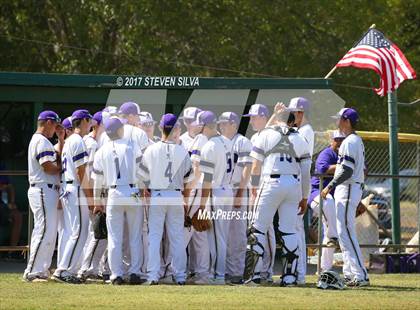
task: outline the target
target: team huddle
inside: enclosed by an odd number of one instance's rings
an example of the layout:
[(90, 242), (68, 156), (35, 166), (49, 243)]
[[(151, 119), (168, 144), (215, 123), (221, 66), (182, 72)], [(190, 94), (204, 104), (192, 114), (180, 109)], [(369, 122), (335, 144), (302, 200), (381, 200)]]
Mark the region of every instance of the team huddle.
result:
[[(125, 102), (119, 108), (110, 106), (92, 115), (86, 110), (78, 110), (62, 121), (54, 111), (42, 111), (38, 118), (38, 128), (31, 140), (28, 151), (29, 202), (34, 218), (29, 260), (23, 278), (29, 282), (46, 282), (50, 277), (49, 270), (57, 244), (57, 267), (50, 278), (58, 282), (76, 284), (100, 280), (117, 286), (124, 283), (150, 285), (161, 283), (215, 285), (233, 284), (260, 285), (272, 283), (276, 249), (275, 228), (281, 237), (282, 268), (279, 286), (293, 286), (305, 283), (307, 259), (303, 216), (309, 206), (316, 213), (321, 198), (323, 203), (324, 243), (332, 246), (322, 251), (322, 271), (331, 271), (335, 245), (341, 247), (344, 263), (343, 271), (345, 284), (350, 287), (368, 286), (369, 281), (355, 233), (355, 212), (361, 199), (365, 168), (363, 141), (353, 132), (359, 116), (354, 109), (344, 108), (336, 115), (338, 130), (333, 132), (331, 145), (316, 162), (316, 172), (330, 174), (320, 192), (319, 178), (310, 175), (314, 143), (314, 133), (308, 118), (312, 103), (304, 97), (292, 98), (288, 106), (278, 103), (271, 114), (265, 105), (255, 103), (243, 117), (249, 117), (252, 128), (256, 133), (249, 139), (238, 132), (241, 116), (229, 111), (217, 116), (211, 111), (190, 107), (184, 110), (181, 117), (168, 113), (159, 120), (160, 138), (154, 136), (155, 121), (150, 113), (141, 110), (136, 102)], [(105, 236), (98, 237), (95, 230), (100, 216), (106, 223)], [(56, 135), (58, 141), (55, 146), (49, 141)], [(274, 216), (278, 216), (278, 228), (273, 225)]]

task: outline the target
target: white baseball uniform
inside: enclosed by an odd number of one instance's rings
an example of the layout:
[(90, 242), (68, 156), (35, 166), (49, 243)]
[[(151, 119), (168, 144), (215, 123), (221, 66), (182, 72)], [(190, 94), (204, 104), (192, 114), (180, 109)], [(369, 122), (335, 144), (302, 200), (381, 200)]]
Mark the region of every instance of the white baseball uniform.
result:
[[(93, 215), (90, 216), (88, 237), (84, 249), (82, 259), (81, 268), (79, 271), (79, 276), (98, 275), (99, 273), (100, 261), (106, 250), (107, 244), (107, 240), (104, 239), (100, 240), (94, 238), (94, 234), (92, 224)], [(98, 148), (98, 144), (96, 140), (92, 136), (92, 134), (87, 134), (83, 139), (85, 143), (87, 148), (88, 158), (88, 163), (86, 169), (86, 175), (91, 177), (93, 170), (94, 157)]]
[(64, 192), (61, 196), (61, 202), (63, 207), (64, 225), (63, 237), (61, 242), (65, 245), (60, 260), (57, 264), (57, 268), (54, 274), (57, 276), (63, 275), (63, 272), (69, 274), (76, 275), (80, 267), (80, 263), (88, 233), (89, 217), (89, 212), (87, 202), (80, 184), (77, 172), (77, 168), (88, 163), (88, 156), (87, 149), (82, 137), (75, 133), (66, 139), (62, 153), (62, 165), (63, 167), (62, 180)]
[(368, 280), (368, 275), (363, 263), (363, 258), (357, 238), (355, 227), (355, 215), (357, 207), (362, 197), (362, 188), (364, 181), (365, 155), (364, 146), (361, 137), (354, 133), (352, 133), (344, 139), (339, 149), (337, 168), (336, 167), (335, 175), (339, 174), (342, 164), (353, 169), (353, 173), (351, 177), (336, 187), (334, 195), (337, 215), (337, 229), (344, 262), (343, 269), (344, 276), (351, 279), (362, 280)]
[(94, 161), (94, 177), (95, 189), (108, 188), (108, 196), (106, 209), (107, 219), (108, 241), (108, 261), (111, 272), (111, 280), (124, 276), (123, 259), (123, 242), (124, 226), (125, 220), (127, 225), (128, 241), (130, 252), (130, 262), (128, 270), (128, 274), (133, 274), (140, 275), (142, 254), (141, 239), (144, 212), (143, 207), (140, 203), (138, 184), (140, 176), (140, 170), (139, 166), (142, 154), (139, 145), (132, 143), (127, 143), (127, 139), (119, 139), (105, 143), (96, 153)]
[(181, 191), (184, 187), (184, 183), (191, 181), (193, 177), (191, 162), (187, 152), (183, 147), (173, 142), (161, 141), (150, 146), (146, 149), (142, 159), (141, 168), (146, 181), (149, 180), (148, 188), (151, 189), (151, 193), (149, 213), (149, 234), (148, 281), (158, 281), (161, 264), (160, 259), (160, 248), (164, 226), (166, 227), (172, 256), (172, 260), (171, 264), (173, 269), (175, 280), (179, 282), (185, 281), (186, 275), (186, 256), (183, 231), (184, 227), (184, 216), (183, 197)]
[[(258, 214), (253, 227), (257, 230), (253, 233), (257, 240), (256, 246), (252, 244), (247, 244), (250, 250), (254, 249), (261, 257), (263, 253), (263, 245), (266, 238), (265, 234), (272, 223), (275, 212), (279, 212), (279, 229), (284, 243), (282, 252), (287, 262), (284, 266), (282, 281), (286, 283), (292, 283), (296, 281), (297, 249), (298, 245), (296, 233), (296, 226), (298, 205), (302, 197), (308, 197), (310, 185), (309, 175), (310, 165), (303, 163), (310, 160), (308, 145), (300, 135), (295, 132), (290, 132), (288, 127), (268, 128), (262, 131), (254, 145), (250, 156), (259, 161), (263, 162), (262, 171), (262, 182), (256, 200)], [(253, 275), (258, 279), (262, 264), (262, 260), (258, 259)], [(307, 176), (301, 183), (300, 176), (303, 172)]]
[[(298, 277), (297, 281), (300, 283), (304, 283), (306, 274), (307, 267), (306, 242), (306, 237), (303, 218), (303, 215), (299, 215), (297, 220), (297, 224), (298, 248), (298, 252), (299, 254), (297, 271)], [(298, 132), (304, 139), (308, 144), (310, 157), (312, 157), (313, 153), (315, 136), (312, 126), (310, 124), (306, 124), (298, 128)]]
[(58, 159), (53, 146), (47, 138), (41, 134), (35, 132), (30, 142), (28, 150), (28, 178), (30, 186), (28, 190), (28, 198), (31, 210), (34, 216), (34, 226), (31, 237), (30, 254), (27, 266), (24, 272), (24, 277), (30, 278), (36, 276), (48, 277), (52, 257), (54, 252), (57, 233), (57, 211), (58, 197), (59, 175), (53, 175), (45, 173), (42, 166), (46, 162), (54, 162)]
[[(128, 143), (133, 143), (140, 147), (142, 151), (143, 150), (150, 144), (149, 139), (146, 133), (142, 129), (135, 126), (133, 126), (129, 124), (124, 124), (124, 135), (123, 139), (127, 141), (131, 141)], [(107, 134), (104, 134), (101, 136), (102, 140), (102, 145), (110, 141), (110, 140)]]
[[(232, 172), (232, 166), (231, 141), (220, 135), (210, 137), (207, 143), (203, 147), (201, 153), (200, 168), (203, 173), (212, 174), (211, 192), (207, 202), (206, 209), (211, 212), (228, 212), (232, 210), (233, 199), (231, 185), (230, 187), (228, 174)], [(210, 278), (217, 280), (225, 280), (227, 247), (230, 220), (220, 218), (218, 219), (212, 219), (212, 225), (211, 230), (207, 230), (210, 254)]]
[[(232, 277), (242, 279), (243, 271), (245, 267), (245, 259), (247, 242), (246, 231), (249, 224), (247, 218), (239, 217), (241, 218), (234, 218), (230, 224), (227, 246), (226, 275), (227, 274)], [(244, 166), (252, 164), (252, 160), (249, 155), (252, 149), (252, 144), (249, 139), (240, 134), (236, 134), (231, 140), (232, 146), (230, 152), (232, 155), (232, 165), (231, 172), (227, 175), (229, 183), (233, 189), (233, 197), (235, 197), (241, 179)], [(241, 216), (251, 212), (248, 199), (248, 189), (245, 189), (245, 196), (242, 200), (240, 207), (232, 210), (241, 212)]]
[[(267, 237), (264, 244), (265, 254), (263, 258), (263, 263), (262, 267), (261, 274), (262, 279), (272, 279), (274, 272), (273, 270), (275, 262), (276, 248), (276, 238), (275, 234), (274, 225), (270, 225), (267, 232)], [(257, 140), (260, 135), (261, 131), (259, 131), (252, 136), (250, 140), (254, 147)], [(252, 208), (255, 213), (256, 207), (255, 201)]]
[[(192, 273), (196, 275), (195, 280), (206, 282), (208, 278), (209, 265), (210, 260), (208, 237), (206, 232), (198, 232), (192, 227), (184, 227), (185, 241), (185, 246), (188, 250), (188, 270)], [(199, 134), (193, 138), (184, 133), (181, 137), (182, 144), (189, 153), (192, 163), (199, 164), (201, 157), (201, 150), (208, 140), (206, 136), (202, 134)], [(191, 191), (189, 204), (187, 212), (191, 219), (200, 206), (202, 181), (200, 180), (196, 185), (195, 189)]]

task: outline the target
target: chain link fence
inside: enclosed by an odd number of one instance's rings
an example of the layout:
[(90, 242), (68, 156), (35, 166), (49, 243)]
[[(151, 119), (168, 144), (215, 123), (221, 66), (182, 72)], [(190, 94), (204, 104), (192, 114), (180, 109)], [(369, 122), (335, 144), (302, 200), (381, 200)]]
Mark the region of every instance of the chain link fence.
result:
[[(360, 245), (379, 245), (392, 243), (392, 230), (391, 189), (391, 178), (368, 176), (379, 174), (388, 175), (390, 159), (389, 152), (389, 142), (386, 134), (380, 134), (376, 136), (372, 133), (367, 134), (360, 133), (363, 139), (365, 147), (366, 165), (368, 169), (368, 175), (365, 182), (364, 197), (370, 196), (368, 212), (357, 218), (356, 225)], [(419, 245), (418, 236), (420, 216), (420, 167), (420, 139), (411, 134), (412, 138), (401, 139), (399, 145), (399, 175), (407, 176), (399, 179), (400, 186), (400, 200), (401, 244)], [(314, 163), (319, 152), (329, 145), (329, 133), (317, 133), (314, 154)], [(310, 229), (310, 243), (317, 243), (316, 233), (318, 229), (318, 217), (311, 217), (309, 225)], [(362, 251), (364, 257), (367, 261), (370, 253), (376, 252), (382, 248), (364, 247)], [(418, 249), (407, 248), (407, 251), (418, 251)]]

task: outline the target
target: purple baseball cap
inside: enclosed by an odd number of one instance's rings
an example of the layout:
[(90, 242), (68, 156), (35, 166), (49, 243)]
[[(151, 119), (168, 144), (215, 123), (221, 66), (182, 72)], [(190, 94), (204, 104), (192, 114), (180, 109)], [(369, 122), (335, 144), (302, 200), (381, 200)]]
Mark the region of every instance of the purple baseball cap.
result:
[(189, 107), (185, 109), (184, 108), (183, 114), (180, 118), (180, 119), (195, 120), (198, 113), (202, 111), (202, 110), (196, 107)]
[(57, 113), (56, 113), (53, 111), (48, 110), (40, 113), (38, 117), (38, 121), (47, 120), (52, 120), (58, 123), (61, 123), (61, 120)]
[(309, 112), (311, 104), (311, 102), (307, 99), (303, 97), (296, 97), (291, 99), (289, 104), (288, 109), (290, 109), (290, 111), (296, 111)]
[(71, 116), (67, 117), (62, 121), (62, 126), (66, 129), (72, 129), (72, 123)]
[(352, 123), (356, 123), (358, 121), (359, 117), (358, 113), (355, 109), (351, 108), (342, 108), (336, 115), (332, 116), (332, 118), (337, 119), (343, 118), (344, 120), (349, 119)]
[(209, 124), (213, 124), (217, 123), (217, 118), (215, 114), (211, 111), (202, 111), (197, 114), (196, 119), (192, 124), (194, 126), (204, 126)]
[(86, 119), (84, 118), (92, 119), (92, 115), (90, 114), (88, 110), (84, 109), (80, 109), (82, 110), (78, 110), (74, 111), (71, 117), (72, 121), (79, 119)]
[(97, 125), (100, 125), (102, 122), (102, 111), (99, 111), (95, 113), (92, 118), (96, 121)]
[(160, 127), (163, 128), (172, 128), (177, 127), (180, 125), (178, 121), (177, 116), (171, 113), (169, 113), (163, 115), (160, 121)]
[(237, 124), (241, 123), (240, 122), (239, 116), (236, 113), (232, 112), (224, 112), (219, 116), (218, 123), (228, 122)]
[(104, 127), (107, 134), (112, 134), (116, 133), (119, 128), (123, 127), (123, 123), (121, 121), (118, 117), (110, 117), (104, 121)]
[(252, 104), (250, 108), (248, 114), (244, 114), (243, 116), (245, 117), (258, 116), (262, 116), (269, 117), (269, 113), (270, 114), (268, 109), (267, 106), (266, 106), (262, 104)]
[(118, 113), (126, 115), (134, 114), (135, 115), (139, 115), (141, 111), (139, 106), (137, 103), (129, 101), (122, 104), (119, 109)]

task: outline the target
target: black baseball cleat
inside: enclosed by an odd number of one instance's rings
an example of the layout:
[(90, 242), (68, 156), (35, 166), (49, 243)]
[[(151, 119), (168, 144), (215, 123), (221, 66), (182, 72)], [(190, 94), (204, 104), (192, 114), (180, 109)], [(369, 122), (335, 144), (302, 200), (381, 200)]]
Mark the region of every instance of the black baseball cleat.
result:
[(151, 281), (147, 281), (142, 284), (148, 286), (158, 285), (158, 281), (153, 280)]
[(336, 238), (330, 238), (327, 243), (326, 245), (330, 247), (334, 247), (338, 249), (340, 248), (338, 239)]
[(62, 283), (73, 284), (82, 284), (81, 280), (75, 276), (71, 275), (67, 275), (63, 276), (61, 275), (59, 276), (53, 275), (52, 278), (54, 281)]
[(344, 284), (348, 287), (356, 288), (359, 287), (365, 287), (370, 286), (370, 282), (369, 279), (365, 280), (361, 280), (355, 279), (351, 281)]
[(144, 282), (138, 275), (133, 273), (134, 274), (130, 274), (129, 280), (129, 284), (132, 285), (139, 285), (143, 283)]
[(297, 286), (297, 282), (295, 281), (291, 282), (287, 282), (281, 281), (280, 283), (280, 287), (295, 287)]
[(27, 282), (36, 283), (43, 283), (48, 282), (48, 277), (38, 275), (34, 276), (23, 275), (23, 281)]
[(186, 283), (186, 281), (179, 281), (178, 280), (177, 285), (184, 286)]
[(110, 282), (110, 275), (108, 274), (103, 274), (102, 277), (103, 283), (109, 284)]
[(111, 280), (111, 284), (114, 285), (122, 285), (124, 282), (122, 278), (123, 277), (116, 277), (115, 279)]

